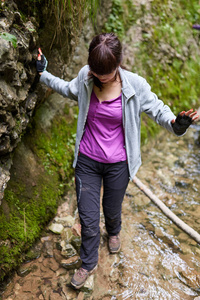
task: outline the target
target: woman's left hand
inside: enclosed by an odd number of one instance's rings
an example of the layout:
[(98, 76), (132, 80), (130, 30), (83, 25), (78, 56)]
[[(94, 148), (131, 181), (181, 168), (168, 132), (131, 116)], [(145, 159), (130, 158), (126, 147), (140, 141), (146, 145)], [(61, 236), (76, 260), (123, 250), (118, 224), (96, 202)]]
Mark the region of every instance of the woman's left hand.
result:
[(193, 112), (193, 109), (189, 109), (191, 110), (185, 111), (187, 112), (183, 111), (179, 113), (176, 119), (174, 119), (171, 121), (174, 131), (177, 135), (181, 135), (184, 134), (187, 129), (193, 122), (198, 120), (199, 116), (197, 113), (197, 111)]

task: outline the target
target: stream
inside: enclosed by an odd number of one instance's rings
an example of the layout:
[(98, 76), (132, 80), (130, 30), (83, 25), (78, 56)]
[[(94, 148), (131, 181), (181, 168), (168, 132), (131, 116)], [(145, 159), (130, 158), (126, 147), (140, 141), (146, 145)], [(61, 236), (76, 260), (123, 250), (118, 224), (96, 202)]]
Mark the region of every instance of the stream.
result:
[[(134, 183), (130, 182), (127, 189), (123, 205), (122, 226), (121, 236), (122, 244), (121, 250), (118, 254), (110, 255), (107, 248), (107, 241), (103, 216), (101, 212), (101, 239), (99, 253), (99, 265), (96, 273), (90, 276), (85, 286), (78, 291), (72, 289), (70, 285), (70, 279), (76, 267), (80, 264), (79, 258), (77, 253), (65, 257), (67, 247), (72, 241), (71, 233), (80, 244), (80, 230), (77, 210), (72, 204), (75, 200), (75, 195), (72, 191), (64, 197), (62, 205), (58, 208), (58, 212), (51, 224), (62, 224), (62, 221), (68, 217), (68, 223), (63, 225), (64, 229), (60, 234), (53, 233), (48, 226), (40, 240), (32, 249), (35, 257), (26, 261), (13, 276), (10, 280), (0, 286), (0, 300), (22, 300), (41, 299), (50, 300), (73, 299), (116, 300), (134, 299), (153, 300), (200, 300), (200, 247), (196, 242), (174, 224), (136, 187)], [(200, 125), (193, 125), (183, 137), (177, 137), (163, 130), (151, 143), (144, 147), (142, 157), (143, 163), (137, 174), (138, 178), (151, 189), (154, 194), (181, 219), (199, 233), (200, 217)]]

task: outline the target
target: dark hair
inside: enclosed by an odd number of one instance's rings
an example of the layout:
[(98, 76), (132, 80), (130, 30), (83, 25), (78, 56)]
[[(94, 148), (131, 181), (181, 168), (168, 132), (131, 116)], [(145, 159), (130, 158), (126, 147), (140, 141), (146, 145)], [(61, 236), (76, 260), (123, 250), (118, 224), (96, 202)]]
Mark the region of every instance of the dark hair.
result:
[[(112, 33), (103, 33), (94, 37), (90, 44), (89, 48), (88, 63), (90, 70), (91, 71), (99, 75), (104, 75), (112, 73), (121, 63), (122, 59), (122, 47), (121, 43), (116, 35)], [(101, 82), (94, 75), (90, 74), (93, 77), (95, 85), (101, 87)]]

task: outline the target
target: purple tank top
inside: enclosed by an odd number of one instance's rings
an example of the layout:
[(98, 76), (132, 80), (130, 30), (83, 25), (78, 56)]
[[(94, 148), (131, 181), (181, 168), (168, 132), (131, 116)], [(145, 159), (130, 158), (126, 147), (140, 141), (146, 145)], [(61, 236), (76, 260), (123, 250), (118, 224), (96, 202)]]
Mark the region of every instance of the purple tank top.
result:
[(100, 162), (107, 163), (114, 163), (127, 160), (125, 147), (124, 134), (122, 120), (122, 102), (121, 95), (114, 99), (107, 101), (100, 102), (93, 91), (91, 97), (90, 105), (85, 128), (85, 131), (80, 144), (80, 152), (93, 159)]

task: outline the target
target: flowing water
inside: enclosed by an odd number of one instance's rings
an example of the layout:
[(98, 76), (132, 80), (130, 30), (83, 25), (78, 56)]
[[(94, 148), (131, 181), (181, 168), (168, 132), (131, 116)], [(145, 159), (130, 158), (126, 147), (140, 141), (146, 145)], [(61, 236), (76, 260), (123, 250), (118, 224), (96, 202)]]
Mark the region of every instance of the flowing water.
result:
[[(88, 289), (83, 288), (79, 291), (74, 291), (69, 284), (70, 278), (75, 270), (65, 270), (59, 267), (59, 259), (58, 250), (52, 250), (52, 255), (44, 255), (42, 248), (37, 245), (41, 250), (40, 257), (35, 260), (24, 265), (31, 270), (26, 276), (17, 274), (13, 278), (2, 295), (2, 299), (14, 300), (45, 299), (95, 299), (112, 300), (116, 299), (173, 300), (181, 300), (200, 299), (200, 249), (197, 243), (168, 219), (131, 181), (126, 192), (123, 206), (122, 229), (121, 233), (122, 247), (120, 253), (114, 255), (110, 255), (107, 248), (107, 242), (104, 224), (103, 214), (101, 220), (101, 240), (99, 252), (99, 264), (97, 272), (92, 277), (92, 287)], [(200, 129), (197, 125), (187, 131), (186, 135), (179, 138), (169, 133), (164, 131), (149, 145), (143, 151), (143, 163), (137, 175), (140, 180), (151, 189), (156, 196), (161, 200), (182, 220), (198, 232), (200, 223), (200, 196)], [(47, 230), (46, 235), (51, 236), (48, 240), (54, 240), (54, 245), (64, 238), (50, 234)], [(77, 221), (77, 212), (74, 217)]]

